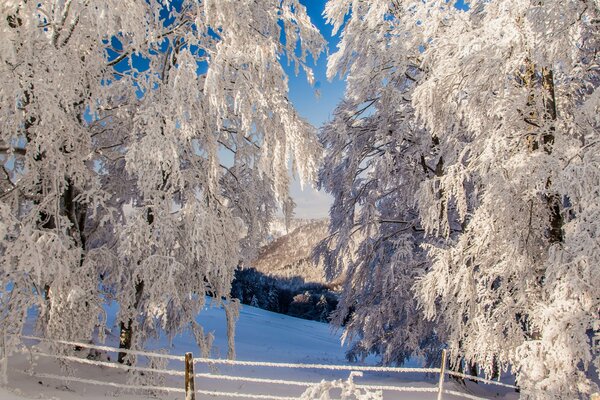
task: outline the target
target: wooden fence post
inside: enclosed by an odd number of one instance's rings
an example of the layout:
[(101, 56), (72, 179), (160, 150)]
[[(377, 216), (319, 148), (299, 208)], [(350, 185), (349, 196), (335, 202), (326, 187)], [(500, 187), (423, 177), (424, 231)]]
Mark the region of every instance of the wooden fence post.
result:
[(446, 349), (442, 349), (442, 358), (440, 370), (440, 374), (438, 391), (438, 395), (437, 400), (442, 400), (443, 396), (443, 387), (446, 364), (446, 361), (447, 353)]
[(185, 391), (186, 395), (185, 400), (195, 400), (195, 394), (194, 375), (193, 356), (191, 352), (187, 352), (185, 355)]
[(8, 352), (6, 346), (6, 332), (2, 329), (0, 337), (0, 384), (7, 385), (8, 361)]

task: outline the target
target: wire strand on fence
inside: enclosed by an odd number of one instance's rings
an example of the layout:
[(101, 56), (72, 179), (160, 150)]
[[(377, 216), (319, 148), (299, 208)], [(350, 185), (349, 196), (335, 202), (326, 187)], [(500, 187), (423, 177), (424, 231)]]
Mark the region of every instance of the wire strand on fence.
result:
[(377, 390), (394, 391), (403, 392), (426, 393), (433, 393), (438, 391), (438, 387), (418, 387), (402, 386), (395, 387), (397, 386), (374, 385), (370, 385), (356, 384), (357, 389), (358, 388), (372, 390)]
[[(203, 378), (221, 380), (236, 381), (258, 383), (279, 384), (283, 385), (309, 387), (319, 384), (321, 382), (300, 381), (259, 378), (245, 377), (203, 373), (198, 373), (194, 375), (197, 378)], [(371, 390), (380, 390), (404, 392), (433, 392), (437, 391), (437, 388), (420, 387), (404, 387), (380, 385), (371, 385), (357, 384), (356, 387)]]
[[(255, 399), (270, 400), (297, 400), (297, 397), (288, 397), (267, 395), (257, 394), (251, 394), (231, 392), (205, 391), (207, 390), (196, 390), (196, 393), (205, 395), (216, 396), (243, 398)], [(434, 392), (438, 390), (435, 388), (420, 388), (414, 387), (412, 388), (405, 388), (411, 390), (400, 390), (406, 392)], [(356, 385), (360, 388), (365, 388), (362, 386)], [(473, 396), (474, 399), (481, 399)]]
[(298, 381), (290, 380), (284, 380), (261, 378), (243, 377), (204, 373), (197, 373), (193, 376), (196, 378), (201, 378), (221, 380), (236, 381), (258, 383), (263, 383), (278, 384), (292, 386), (298, 386), (309, 387), (318, 384), (319, 382)]
[(145, 367), (131, 366), (112, 362), (108, 362), (93, 360), (72, 356), (60, 355), (56, 355), (40, 352), (32, 352), (33, 355), (76, 362), (89, 365), (104, 366), (109, 368), (113, 368), (130, 371), (134, 371), (158, 373), (177, 376), (185, 376), (185, 371), (180, 371), (168, 369), (157, 369)]
[[(440, 373), (440, 368), (413, 368), (339, 365), (292, 363), (283, 363), (202, 358), (195, 358), (193, 363), (221, 364), (237, 366), (250, 366), (284, 368), (340, 370), (351, 371), (390, 372), (404, 373), (408, 372), (425, 373)], [(185, 361), (185, 357), (167, 354), (163, 354), (136, 350), (122, 349), (86, 343), (21, 335), (22, 339), (56, 343), (110, 352), (120, 352), (135, 355), (160, 358), (177, 361)], [(41, 352), (36, 352), (38, 355), (68, 360), (85, 364), (105, 366), (111, 368), (115, 368), (167, 374), (177, 376), (183, 376), (185, 372), (172, 370), (163, 370), (141, 367), (124, 365), (69, 356), (52, 355)], [(259, 378), (237, 377), (228, 377), (224, 375), (204, 374), (195, 374), (196, 377), (264, 383), (283, 384), (301, 386), (309, 386), (316, 383), (311, 382), (289, 381)], [(516, 386), (453, 371), (445, 371), (450, 375), (461, 378), (479, 381), (483, 383), (515, 389), (519, 388)], [(361, 388), (400, 391), (436, 392), (437, 388), (396, 387), (391, 386), (357, 385)], [(107, 382), (88, 380), (82, 378), (62, 377), (57, 375), (45, 374), (47, 378), (73, 380), (77, 379), (81, 382), (101, 385), (122, 387), (123, 385)], [(444, 390), (445, 393), (463, 396), (472, 399), (481, 399), (481, 398), (460, 392)], [(131, 389), (150, 389), (161, 390), (163, 389), (144, 386), (135, 387), (131, 385), (124, 385)], [(276, 400), (287, 399), (280, 397), (269, 396), (265, 397), (252, 397), (257, 398)], [(227, 394), (233, 397), (249, 397), (238, 394)], [(183, 392), (184, 389), (170, 388), (178, 392)], [(219, 392), (207, 392), (206, 394)]]
[[(247, 361), (220, 359), (200, 358), (194, 358), (194, 364), (203, 363), (248, 366), (256, 366), (282, 368), (317, 369), (338, 370), (363, 371), (382, 372), (394, 372), (405, 373), (409, 372), (424, 373), (440, 373), (440, 368), (415, 368), (393, 367), (363, 366), (336, 365), (318, 364), (283, 363), (252, 361)], [(111, 352), (122, 352), (128, 354), (169, 359), (179, 361), (185, 361), (185, 357), (155, 353), (145, 351), (122, 349), (118, 349), (107, 346), (103, 346), (79, 342), (43, 338), (23, 335), (21, 338), (31, 340), (35, 340), (47, 342), (51, 342), (68, 345)]]
[(95, 380), (91, 379), (64, 376), (44, 373), (29, 373), (18, 371), (22, 373), (22, 374), (38, 378), (52, 379), (82, 383), (104, 386), (108, 386), (125, 389), (136, 390), (152, 390), (177, 393), (183, 393), (186, 391), (181, 388), (167, 387), (151, 386), (135, 385), (123, 384), (112, 382)]
[(473, 380), (482, 382), (488, 384), (494, 385), (501, 386), (514, 389), (518, 389), (518, 387), (514, 385), (507, 384), (500, 382), (483, 378), (469, 375), (453, 371), (447, 371), (448, 374), (457, 377), (465, 379)]
[(243, 398), (255, 399), (270, 400), (297, 400), (297, 397), (290, 397), (278, 396), (255, 394), (248, 394), (232, 392), (220, 392), (216, 391), (196, 390), (196, 393), (199, 394), (213, 396), (217, 396)]
[(443, 393), (453, 395), (472, 400), (488, 400), (487, 398), (475, 396), (476, 395), (471, 395), (466, 393), (452, 390), (444, 390)]
[(413, 368), (391, 367), (363, 366), (339, 365), (317, 364), (287, 363), (263, 362), (231, 360), (222, 359), (194, 358), (194, 364), (202, 363), (247, 366), (256, 366), (265, 367), (286, 368), (309, 369), (343, 370), (352, 371), (390, 372), (407, 373), (405, 372), (428, 373), (440, 373), (440, 368)]
[[(94, 360), (84, 359), (72, 356), (54, 355), (41, 352), (35, 352), (32, 354), (46, 357), (76, 362), (90, 365), (103, 366), (125, 370), (131, 370), (143, 372), (148, 372), (159, 373), (178, 376), (184, 376), (186, 372), (180, 371), (148, 368), (144, 367), (130, 366), (108, 362)], [(193, 377), (198, 378), (259, 383), (279, 384), (283, 385), (308, 387), (319, 384), (319, 382), (284, 380), (262, 378), (258, 378), (201, 373), (196, 373)], [(404, 387), (380, 385), (368, 385), (358, 384), (357, 387), (370, 390), (381, 390), (405, 392), (435, 392), (437, 388), (409, 387)]]
[(135, 350), (123, 349), (119, 349), (107, 346), (103, 346), (86, 343), (69, 341), (53, 339), (49, 339), (31, 336), (27, 336), (23, 335), (21, 338), (31, 340), (35, 340), (39, 341), (57, 343), (67, 345), (104, 351), (111, 352), (120, 352), (128, 354), (151, 357), (161, 358), (178, 361), (185, 361), (185, 356), (178, 356), (167, 354), (154, 353), (150, 352)]

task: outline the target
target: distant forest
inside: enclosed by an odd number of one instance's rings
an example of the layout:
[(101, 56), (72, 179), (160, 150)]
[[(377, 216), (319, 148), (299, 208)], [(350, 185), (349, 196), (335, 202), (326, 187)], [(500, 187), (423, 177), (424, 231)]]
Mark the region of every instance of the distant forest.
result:
[(301, 277), (282, 278), (269, 276), (253, 268), (237, 269), (232, 285), (231, 296), (238, 299), (242, 303), (266, 310), (300, 318), (324, 322), (328, 322), (330, 314), (337, 306), (338, 302), (337, 297), (329, 286), (321, 283), (307, 282)]

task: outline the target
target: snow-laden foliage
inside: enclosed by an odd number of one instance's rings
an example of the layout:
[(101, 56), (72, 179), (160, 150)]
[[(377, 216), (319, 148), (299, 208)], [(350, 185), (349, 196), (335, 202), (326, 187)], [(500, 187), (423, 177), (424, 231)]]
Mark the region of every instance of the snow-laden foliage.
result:
[(313, 76), (306, 62), (308, 54), (316, 60), (325, 43), (298, 0), (222, 1), (104, 1), (86, 0), (45, 1), (8, 0), (0, 5), (0, 144), (2, 167), (0, 200), (1, 324), (13, 333), (21, 332), (28, 307), (37, 306), (45, 335), (65, 339), (90, 338), (107, 297), (119, 301), (121, 327), (134, 346), (142, 346), (146, 336), (163, 330), (171, 335), (190, 325), (203, 348), (210, 339), (194, 321), (208, 292), (227, 303), (230, 328), (236, 315), (235, 302), (227, 302), (234, 268), (241, 259), (251, 257), (266, 234), (275, 207), (288, 204), (289, 166), (304, 180), (312, 180), (320, 148), (310, 125), (299, 117), (287, 98), (287, 78), (279, 59), (284, 58)]
[[(336, 74), (347, 76), (346, 100), (337, 108), (333, 120), (322, 128), (320, 135), (326, 153), (320, 175), (321, 186), (335, 197), (331, 212), (331, 236), (321, 244), (319, 251), (324, 258), (331, 278), (340, 275), (345, 278), (342, 295), (334, 320), (338, 325), (345, 325), (348, 340), (358, 339), (349, 356), (357, 359), (371, 352), (381, 354), (385, 363), (400, 363), (413, 354), (436, 350), (436, 333), (418, 309), (412, 286), (416, 277), (421, 276), (430, 264), (421, 246), (424, 238), (414, 201), (414, 195), (422, 181), (435, 174), (438, 162), (435, 145), (416, 122), (410, 101), (415, 85), (422, 75), (417, 65), (418, 51), (405, 46), (405, 38), (396, 33), (395, 20), (383, 19), (372, 25), (369, 7), (360, 2), (347, 23), (337, 52), (329, 60), (329, 76)], [(335, 8), (341, 4), (328, 3), (327, 15), (332, 21), (335, 17)]]
[[(515, 1), (473, 5), (467, 19), (461, 15), (446, 23), (445, 33), (434, 39), (431, 48), (424, 53), (424, 63), (429, 79), (415, 91), (414, 105), (434, 136), (439, 136), (445, 163), (445, 172), (434, 184), (444, 192), (437, 201), (423, 184), (418, 204), (455, 204), (464, 230), (456, 235), (449, 234), (445, 245), (430, 248), (434, 266), (418, 285), (428, 316), (442, 315), (449, 333), (448, 343), (452, 351), (474, 361), (491, 373), (496, 363), (513, 366), (524, 391), (540, 397), (561, 397), (594, 391), (586, 372), (599, 353), (592, 348), (590, 335), (600, 307), (598, 221), (589, 215), (599, 213), (597, 142), (599, 138), (597, 88), (600, 77), (598, 67), (598, 3), (581, 1), (532, 3)], [(449, 232), (450, 223), (430, 213), (422, 220), (427, 231)], [(466, 139), (456, 140), (466, 132)]]
[[(566, 398), (598, 390), (589, 377), (597, 373), (599, 350), (593, 339), (597, 335), (600, 308), (599, 179), (598, 149), (600, 126), (598, 122), (600, 73), (598, 61), (600, 4), (594, 1), (472, 1), (464, 11), (445, 1), (329, 1), (326, 14), (337, 29), (344, 27), (338, 52), (329, 59), (329, 71), (347, 76), (348, 85), (344, 107), (355, 111), (360, 103), (374, 99), (380, 105), (360, 120), (363, 130), (354, 122), (352, 135), (337, 117), (324, 132), (328, 160), (340, 170), (354, 170), (360, 173), (331, 180), (332, 168), (325, 168), (325, 187), (338, 198), (332, 209), (332, 226), (342, 238), (368, 228), (369, 203), (361, 204), (360, 211), (342, 222), (354, 197), (381, 196), (380, 184), (402, 176), (394, 169), (377, 169), (360, 158), (343, 156), (354, 153), (355, 142), (375, 136), (381, 127), (368, 121), (389, 121), (389, 116), (407, 109), (389, 101), (380, 101), (375, 87), (392, 87), (391, 70), (399, 77), (417, 67), (420, 72), (411, 95), (405, 97), (414, 113), (399, 121), (390, 121), (390, 139), (416, 131), (401, 125), (419, 127), (416, 151), (431, 159), (423, 165), (434, 172), (420, 179), (413, 173), (412, 184), (403, 184), (385, 200), (420, 222), (424, 232), (425, 263), (431, 262), (431, 267), (407, 278), (418, 278), (414, 288), (426, 316), (437, 324), (456, 362), (464, 358), (493, 376), (499, 368), (513, 368), (524, 395), (539, 398)], [(366, 233), (353, 245), (359, 252), (347, 257), (348, 289), (357, 293), (357, 311), (379, 301), (372, 289), (383, 281), (377, 273), (363, 273), (353, 265), (370, 264), (372, 271), (391, 271), (389, 262), (372, 262), (368, 251), (376, 241)], [(370, 312), (362, 317), (371, 327), (379, 321), (381, 313)], [(349, 323), (349, 329), (368, 338), (377, 336)], [(374, 216), (394, 208), (379, 201)], [(410, 156), (412, 147), (398, 150), (403, 160)], [(415, 66), (403, 61), (413, 54)], [(357, 187), (356, 180), (372, 184)], [(402, 290), (390, 297), (405, 297)], [(387, 240), (386, 246), (394, 247), (394, 240)], [(382, 336), (386, 325), (376, 328)], [(402, 244), (415, 243), (413, 237)], [(384, 336), (376, 344), (387, 343)]]

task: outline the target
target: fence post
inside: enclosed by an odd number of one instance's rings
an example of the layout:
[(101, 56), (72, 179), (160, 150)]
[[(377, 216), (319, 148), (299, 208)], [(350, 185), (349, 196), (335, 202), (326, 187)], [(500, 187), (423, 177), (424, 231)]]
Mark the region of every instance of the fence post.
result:
[(8, 364), (8, 353), (6, 345), (6, 331), (2, 329), (0, 337), (0, 384), (7, 385), (8, 381), (7, 382)]
[(438, 395), (437, 400), (442, 400), (443, 394), (443, 387), (446, 364), (446, 361), (447, 353), (446, 349), (442, 349), (442, 357), (440, 370), (440, 374), (438, 391)]
[(194, 375), (193, 356), (191, 352), (187, 352), (185, 355), (185, 391), (186, 395), (185, 400), (195, 400), (195, 394)]

